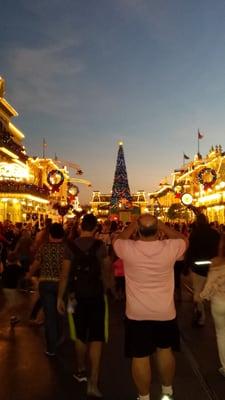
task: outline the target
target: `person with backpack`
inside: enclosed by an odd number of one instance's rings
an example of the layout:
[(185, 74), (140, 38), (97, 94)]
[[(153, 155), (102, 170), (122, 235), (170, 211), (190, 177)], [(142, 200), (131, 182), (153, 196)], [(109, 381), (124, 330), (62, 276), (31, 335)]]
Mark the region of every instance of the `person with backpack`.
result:
[[(88, 382), (87, 391), (88, 396), (93, 396), (99, 398), (103, 397), (98, 386), (102, 348), (103, 343), (107, 340), (107, 329), (106, 325), (107, 307), (104, 294), (104, 273), (103, 269), (104, 263), (104, 259), (107, 255), (107, 250), (105, 244), (101, 241), (95, 238), (95, 234), (97, 226), (97, 218), (92, 214), (86, 214), (83, 218), (81, 225), (81, 236), (74, 241), (73, 252), (73, 259), (71, 266), (65, 265), (62, 271), (59, 286), (57, 306), (59, 313), (64, 314), (66, 309), (64, 299), (64, 295), (69, 284), (71, 292), (73, 289), (76, 304), (73, 316), (74, 320), (76, 334), (75, 347), (77, 359), (77, 370), (73, 376), (79, 382)], [(86, 354), (90, 364), (90, 375), (88, 379), (86, 365)]]

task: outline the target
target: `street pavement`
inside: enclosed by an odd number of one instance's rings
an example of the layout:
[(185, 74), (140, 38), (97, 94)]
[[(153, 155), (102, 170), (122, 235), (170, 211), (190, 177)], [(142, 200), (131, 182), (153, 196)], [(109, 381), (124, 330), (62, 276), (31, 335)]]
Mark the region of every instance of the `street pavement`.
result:
[[(43, 327), (33, 327), (28, 324), (30, 311), (35, 298), (35, 294), (7, 289), (0, 291), (0, 399), (13, 400), (86, 400), (85, 388), (85, 384), (77, 384), (72, 376), (75, 364), (73, 343), (66, 338), (65, 342), (60, 346), (58, 355), (56, 359), (49, 359), (44, 353)], [(214, 329), (208, 306), (207, 315), (207, 322), (205, 328), (193, 328), (191, 322), (191, 313), (192, 309), (191, 294), (184, 286), (182, 297), (182, 301), (177, 303), (178, 318), (182, 337), (182, 351), (176, 355), (177, 369), (174, 387), (176, 400), (225, 400), (225, 380), (218, 372), (219, 363), (216, 345)], [(123, 357), (123, 304), (110, 301), (110, 336), (109, 343), (104, 347), (100, 386), (106, 400), (136, 400), (136, 392), (130, 376), (130, 361)], [(160, 396), (160, 386), (153, 356), (152, 360), (153, 374), (151, 392), (151, 400), (158, 400)], [(10, 325), (10, 318), (13, 314), (19, 316), (21, 321), (12, 329)]]

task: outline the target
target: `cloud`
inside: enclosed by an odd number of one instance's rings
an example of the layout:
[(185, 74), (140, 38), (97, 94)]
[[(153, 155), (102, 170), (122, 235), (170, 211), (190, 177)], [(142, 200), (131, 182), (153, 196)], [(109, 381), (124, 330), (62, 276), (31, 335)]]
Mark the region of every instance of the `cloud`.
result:
[(1, 54), (1, 74), (5, 75), (10, 91), (5, 94), (9, 95), (18, 110), (23, 114), (26, 112), (41, 112), (54, 115), (62, 113), (65, 108), (70, 112), (74, 112), (76, 101), (75, 89), (79, 78), (86, 68), (83, 61), (79, 55), (82, 44), (81, 36), (79, 30), (74, 22), (74, 2), (70, 0), (38, 0), (34, 2), (30, 2), (30, 0), (18, 0), (16, 11), (10, 19), (8, 17), (9, 9), (5, 10), (5, 20), (9, 20), (9, 24), (12, 31), (17, 33), (12, 36), (7, 34), (7, 30), (5, 31), (6, 37), (3, 41), (5, 44)]
[(24, 47), (11, 49), (8, 53), (8, 67), (14, 78), (14, 83), (11, 95), (24, 111), (30, 110), (54, 114), (58, 114), (60, 109), (71, 107), (76, 101), (71, 83), (76, 81), (77, 77), (83, 72), (85, 68), (83, 63), (78, 57), (74, 56), (74, 49), (77, 45), (76, 41), (69, 39), (53, 45), (48, 45), (38, 48), (28, 48)]
[(60, 0), (38, 0), (34, 2), (32, 2), (29, 0), (19, 0), (20, 7), (21, 5), (25, 11), (32, 13), (32, 15), (42, 18), (42, 16), (45, 20), (47, 14), (48, 15), (51, 14), (55, 16), (57, 13), (57, 18), (64, 17), (71, 14), (70, 9), (71, 11), (71, 6), (73, 6), (74, 2), (73, 0)]
[(188, 11), (188, 3), (183, 2), (183, 3), (178, 0), (174, 0), (172, 3), (164, 0), (117, 0), (120, 10), (128, 20), (133, 20), (140, 23), (141, 22), (145, 30), (149, 33), (151, 38), (158, 42), (171, 46), (179, 33), (181, 36), (183, 27), (183, 22), (181, 16), (184, 12), (184, 10)]
[(134, 8), (141, 7), (142, 7), (148, 3), (149, 3), (149, 0), (148, 1), (144, 0), (119, 0), (119, 3), (123, 6), (128, 7), (126, 8), (131, 8), (136, 7)]

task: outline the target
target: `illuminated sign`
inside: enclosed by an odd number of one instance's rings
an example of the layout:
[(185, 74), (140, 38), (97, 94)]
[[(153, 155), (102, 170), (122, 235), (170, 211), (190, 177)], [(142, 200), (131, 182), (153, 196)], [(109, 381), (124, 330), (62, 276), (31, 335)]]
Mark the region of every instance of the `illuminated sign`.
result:
[(192, 195), (188, 193), (184, 193), (181, 198), (181, 202), (185, 205), (188, 206), (192, 204), (193, 200), (193, 199)]
[(29, 172), (28, 168), (22, 166), (15, 163), (12, 163), (0, 162), (0, 179), (3, 180), (24, 180), (29, 178)]

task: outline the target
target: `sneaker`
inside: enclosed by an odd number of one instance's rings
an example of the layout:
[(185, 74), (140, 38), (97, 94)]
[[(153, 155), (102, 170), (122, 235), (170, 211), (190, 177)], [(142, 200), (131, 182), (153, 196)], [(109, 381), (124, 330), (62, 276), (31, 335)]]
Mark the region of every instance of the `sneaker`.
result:
[(225, 368), (221, 367), (220, 369), (219, 367), (219, 372), (225, 379)]
[(161, 400), (174, 400), (174, 399), (173, 395), (164, 394), (163, 396), (162, 394)]
[(100, 399), (104, 397), (103, 396), (102, 394), (96, 385), (94, 385), (90, 382), (88, 382), (87, 395), (88, 397), (92, 397)]
[(54, 357), (57, 355), (53, 352), (45, 351), (45, 355), (47, 355), (49, 357)]
[(87, 374), (85, 370), (83, 371), (79, 371), (73, 374), (73, 378), (79, 382), (81, 383), (82, 382), (87, 382)]

